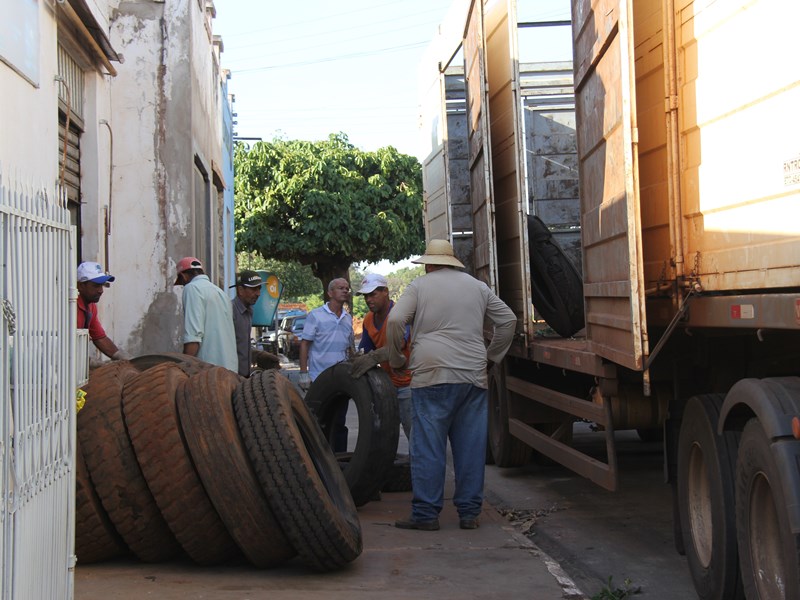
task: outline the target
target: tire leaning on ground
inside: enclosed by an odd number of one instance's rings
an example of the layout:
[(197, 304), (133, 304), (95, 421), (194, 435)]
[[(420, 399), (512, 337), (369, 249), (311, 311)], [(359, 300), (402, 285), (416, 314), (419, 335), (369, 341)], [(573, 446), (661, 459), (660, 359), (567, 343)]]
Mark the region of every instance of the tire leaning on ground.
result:
[(744, 598), (737, 549), (734, 505), (734, 473), (738, 442), (738, 433), (728, 432), (719, 437), (716, 430), (724, 394), (708, 394), (691, 397), (685, 408), (679, 433), (677, 475), (678, 505), (684, 547), (687, 561), (698, 596), (704, 600), (731, 600)]
[(362, 377), (354, 378), (350, 375), (351, 363), (346, 362), (337, 364), (322, 372), (314, 381), (305, 396), (305, 402), (316, 417), (327, 440), (332, 448), (336, 415), (342, 410), (346, 410), (351, 399), (356, 409), (359, 423), (356, 445), (346, 461), (340, 463), (356, 506), (362, 506), (375, 497), (389, 476), (396, 456), (399, 437), (399, 410), (396, 391), (385, 371), (379, 368), (370, 369)]
[(121, 401), (124, 385), (140, 374), (128, 361), (115, 361), (93, 371), (86, 386), (86, 403), (79, 413), (77, 430), (90, 476), (99, 497), (113, 525), (131, 551), (143, 562), (157, 562), (167, 560), (179, 553), (180, 547), (163, 518), (143, 476), (129, 438), (122, 411)]
[(217, 564), (238, 554), (238, 550), (211, 502), (195, 469), (181, 432), (176, 405), (176, 394), (183, 394), (183, 387), (188, 377), (180, 363), (164, 362), (148, 369), (126, 384), (123, 391), (123, 409), (130, 438), (143, 474), (162, 515), (178, 541), (191, 559), (201, 565)]
[(748, 599), (767, 600), (786, 600), (800, 598), (800, 535), (793, 533), (781, 482), (788, 479), (778, 469), (774, 456), (773, 441), (768, 438), (759, 420), (754, 418), (748, 421), (741, 435), (736, 471), (736, 519), (738, 540), (745, 594)]
[(196, 469), (213, 504), (232, 537), (251, 563), (262, 568), (278, 565), (296, 554), (270, 507), (253, 470), (239, 433), (231, 402), (232, 397), (241, 380), (237, 374), (224, 368), (216, 366), (191, 376), (175, 397), (182, 430)]
[(75, 552), (79, 563), (84, 564), (98, 562), (111, 559), (127, 553), (127, 548), (108, 517), (90, 479), (79, 441), (76, 444), (75, 469), (76, 475), (75, 510)]
[(291, 382), (283, 375), (274, 371), (266, 371), (245, 380), (234, 395), (234, 411), (250, 458), (262, 487), (286, 534), (305, 563), (319, 571), (330, 571), (344, 566), (359, 556), (362, 550), (362, 535), (356, 509), (343, 474), (317, 422)]
[(556, 241), (545, 223), (533, 215), (528, 215), (528, 226), (529, 256), (531, 274), (532, 298), (534, 307), (551, 328), (563, 337), (570, 337), (585, 326), (582, 277), (570, 259)]

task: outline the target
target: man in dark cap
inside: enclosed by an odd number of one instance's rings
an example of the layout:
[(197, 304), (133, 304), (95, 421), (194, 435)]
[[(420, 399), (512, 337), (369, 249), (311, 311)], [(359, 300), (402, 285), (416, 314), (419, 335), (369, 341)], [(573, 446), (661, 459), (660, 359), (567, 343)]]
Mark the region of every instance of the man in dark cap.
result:
[(260, 368), (265, 369), (279, 367), (279, 359), (276, 355), (262, 351), (253, 350), (251, 346), (251, 334), (253, 315), (253, 307), (257, 302), (260, 296), (263, 284), (263, 280), (257, 272), (250, 270), (242, 270), (237, 276), (236, 282), (232, 287), (236, 287), (236, 296), (232, 301), (233, 324), (235, 332), (238, 361), (238, 373), (245, 377), (250, 375), (252, 362), (255, 361)]

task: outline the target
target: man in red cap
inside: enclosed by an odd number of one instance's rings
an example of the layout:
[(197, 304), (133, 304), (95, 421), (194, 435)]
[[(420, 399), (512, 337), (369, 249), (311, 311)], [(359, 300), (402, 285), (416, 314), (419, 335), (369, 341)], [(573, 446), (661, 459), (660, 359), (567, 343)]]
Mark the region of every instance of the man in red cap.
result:
[(196, 257), (185, 257), (178, 262), (175, 285), (184, 285), (183, 298), (184, 319), (183, 336), (183, 352), (209, 363), (215, 364), (236, 372), (238, 368), (238, 362), (231, 304), (225, 293), (218, 287), (213, 284), (204, 272), (202, 264)]

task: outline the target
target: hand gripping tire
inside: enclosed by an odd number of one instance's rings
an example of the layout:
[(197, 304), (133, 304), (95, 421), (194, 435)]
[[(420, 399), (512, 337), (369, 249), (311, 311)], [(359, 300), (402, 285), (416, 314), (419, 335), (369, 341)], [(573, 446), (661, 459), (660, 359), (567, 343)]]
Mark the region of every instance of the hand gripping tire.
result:
[(176, 398), (181, 427), (197, 471), (211, 500), (229, 532), (249, 561), (257, 567), (264, 568), (280, 564), (296, 554), (269, 505), (250, 463), (236, 424), (231, 399), (241, 379), (237, 374), (222, 367), (214, 366), (190, 377)]
[(346, 410), (351, 398), (356, 408), (358, 417), (358, 435), (355, 447), (346, 460), (339, 460), (356, 506), (361, 506), (373, 499), (390, 476), (396, 454), (399, 437), (399, 410), (396, 391), (385, 371), (379, 368), (370, 369), (362, 377), (354, 378), (350, 375), (351, 363), (345, 362), (334, 365), (322, 372), (314, 381), (305, 396), (305, 402), (316, 417), (326, 438), (332, 447), (336, 415), (342, 410)]
[(555, 240), (545, 223), (533, 215), (528, 215), (528, 236), (533, 306), (553, 330), (563, 337), (570, 337), (585, 326), (582, 279), (575, 266)]
[(93, 371), (86, 387), (86, 404), (78, 415), (77, 431), (91, 479), (99, 497), (113, 525), (131, 551), (143, 562), (158, 562), (170, 559), (180, 552), (180, 547), (166, 524), (144, 479), (126, 429), (121, 404), (123, 385), (140, 374), (128, 361), (115, 361)]
[(111, 559), (127, 553), (127, 548), (115, 529), (104, 509), (90, 479), (80, 445), (78, 440), (76, 447), (75, 468), (76, 472), (75, 515), (75, 552), (79, 563), (87, 564)]
[(130, 438), (144, 477), (163, 516), (176, 538), (191, 559), (201, 565), (217, 564), (237, 555), (237, 548), (211, 502), (193, 465), (180, 428), (176, 404), (176, 394), (183, 394), (183, 387), (188, 377), (180, 363), (164, 362), (148, 369), (125, 385), (123, 392), (123, 409)]
[(344, 566), (359, 556), (362, 550), (362, 535), (356, 509), (343, 474), (317, 422), (290, 381), (277, 371), (265, 371), (246, 379), (234, 394), (234, 410), (249, 455), (263, 489), (286, 534), (305, 563), (319, 571), (330, 571)]

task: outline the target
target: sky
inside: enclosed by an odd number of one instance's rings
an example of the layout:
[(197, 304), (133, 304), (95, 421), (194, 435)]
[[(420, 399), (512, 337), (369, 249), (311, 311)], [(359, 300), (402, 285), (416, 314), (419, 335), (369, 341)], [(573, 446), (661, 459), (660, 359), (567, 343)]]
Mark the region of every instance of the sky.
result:
[[(332, 133), (344, 132), (355, 146), (368, 151), (391, 145), (403, 153), (418, 156), (420, 139), (418, 74), (422, 57), (454, 0), (241, 0), (215, 0), (216, 14), (212, 31), (223, 40), (222, 68), (230, 70), (229, 93), (234, 95), (235, 135), (241, 138), (322, 140)], [(569, 0), (519, 0), (520, 20), (563, 19), (569, 16)], [(543, 47), (550, 48), (556, 46), (549, 40), (542, 40)], [(387, 262), (381, 269), (391, 268)], [(520, 34), (521, 46), (525, 36)]]

